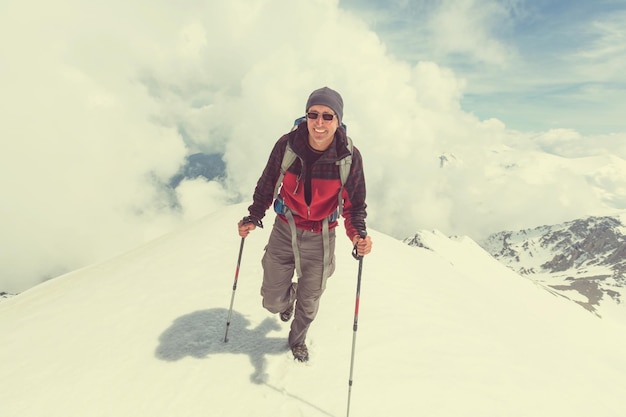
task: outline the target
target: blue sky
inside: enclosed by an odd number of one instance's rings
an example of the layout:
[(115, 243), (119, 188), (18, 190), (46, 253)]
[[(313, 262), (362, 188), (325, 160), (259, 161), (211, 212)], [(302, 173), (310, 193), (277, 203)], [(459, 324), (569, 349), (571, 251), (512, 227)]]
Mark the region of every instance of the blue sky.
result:
[(463, 108), (483, 119), (493, 117), (500, 119), (510, 128), (526, 131), (539, 131), (555, 128), (572, 128), (583, 134), (622, 133), (626, 128), (622, 113), (626, 105), (626, 0), (543, 0), (539, 1), (427, 0), (382, 1), (340, 0), (340, 6), (364, 19), (378, 35), (390, 53), (407, 62), (431, 61), (450, 68), (467, 83), (462, 101)]

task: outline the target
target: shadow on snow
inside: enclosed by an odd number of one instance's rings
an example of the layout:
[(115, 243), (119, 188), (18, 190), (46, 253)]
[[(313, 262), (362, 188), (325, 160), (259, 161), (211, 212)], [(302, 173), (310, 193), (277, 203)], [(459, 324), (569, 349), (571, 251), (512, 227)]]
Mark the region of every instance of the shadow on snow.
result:
[(243, 315), (234, 311), (232, 313), (227, 344), (224, 340), (228, 310), (220, 308), (205, 310), (201, 310), (179, 317), (161, 334), (155, 356), (159, 359), (166, 361), (176, 361), (188, 356), (201, 359), (214, 354), (221, 354), (226, 353), (248, 355), (254, 368), (251, 378), (252, 383), (261, 384), (267, 380), (265, 355), (272, 355), (284, 353), (288, 350), (287, 338), (270, 338), (266, 335), (272, 331), (282, 329), (275, 318), (267, 318), (254, 329), (249, 329), (250, 323)]

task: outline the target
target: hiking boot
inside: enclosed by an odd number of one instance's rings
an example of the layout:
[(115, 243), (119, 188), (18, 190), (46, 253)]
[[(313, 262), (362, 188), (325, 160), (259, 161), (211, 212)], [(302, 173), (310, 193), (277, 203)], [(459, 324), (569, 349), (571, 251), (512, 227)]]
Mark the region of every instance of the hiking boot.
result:
[(306, 345), (303, 341), (302, 343), (292, 346), (291, 349), (295, 360), (302, 362), (307, 362), (309, 358), (308, 350)]
[(286, 322), (288, 322), (291, 318), (293, 314), (294, 310), (295, 302), (295, 296), (297, 289), (297, 283), (292, 283), (292, 291), (293, 300), (286, 310), (280, 313), (279, 314), (281, 321)]
[(281, 321), (286, 322), (288, 322), (291, 318), (293, 314), (294, 308), (294, 303), (292, 303), (286, 310), (280, 313), (279, 314)]

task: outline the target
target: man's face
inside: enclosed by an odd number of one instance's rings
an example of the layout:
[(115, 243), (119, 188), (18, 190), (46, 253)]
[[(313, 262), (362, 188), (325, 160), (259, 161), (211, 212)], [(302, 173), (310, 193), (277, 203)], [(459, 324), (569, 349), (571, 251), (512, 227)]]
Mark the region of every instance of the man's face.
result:
[[(309, 143), (313, 149), (320, 150), (324, 150), (328, 148), (332, 142), (334, 135), (339, 124), (337, 116), (329, 107), (322, 105), (312, 105), (307, 112), (307, 126), (309, 134)], [(324, 117), (329, 118), (332, 116), (332, 120), (325, 120)]]

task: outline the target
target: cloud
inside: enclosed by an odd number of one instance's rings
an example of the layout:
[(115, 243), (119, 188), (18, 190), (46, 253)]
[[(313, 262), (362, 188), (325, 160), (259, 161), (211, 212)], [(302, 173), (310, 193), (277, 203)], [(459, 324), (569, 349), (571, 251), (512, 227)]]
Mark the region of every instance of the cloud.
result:
[[(362, 21), (330, 0), (297, 3), (292, 1), (187, 2), (175, 5), (161, 0), (144, 5), (113, 0), (102, 5), (68, 0), (33, 8), (22, 2), (7, 1), (0, 16), (0, 79), (2, 123), (0, 127), (1, 246), (6, 249), (0, 255), (0, 291), (20, 291), (46, 278), (110, 257), (235, 201), (248, 201), (274, 143), (303, 112), (306, 99), (311, 90), (327, 84), (341, 92), (346, 105), (344, 122), (365, 159), (370, 227), (402, 238), (421, 228), (438, 229), (449, 234), (476, 234), (582, 214), (606, 207), (607, 198), (591, 199), (587, 196), (602, 184), (610, 184), (612, 196), (620, 190), (614, 172), (590, 181), (565, 162), (574, 154), (584, 153), (584, 149), (566, 152), (569, 133), (554, 132), (551, 139), (510, 131), (498, 120), (481, 120), (460, 106), (468, 81), (436, 62), (423, 59), (414, 65), (391, 55), (380, 38)], [(227, 178), (214, 181), (186, 180), (175, 191), (166, 186), (189, 154), (200, 152), (223, 154)], [(505, 63), (508, 52), (506, 45), (496, 44), (480, 59)], [(461, 7), (439, 15), (433, 24), (459, 18), (461, 11), (473, 10), (474, 2), (458, 2)], [(489, 10), (467, 28), (498, 16), (500, 10)], [(539, 160), (540, 169), (548, 169), (549, 179), (534, 170)], [(557, 154), (543, 161), (547, 147)], [(607, 140), (607, 150), (617, 146), (615, 139)], [(547, 200), (550, 204), (538, 211), (537, 205)], [(472, 38), (484, 41), (487, 31)], [(462, 52), (474, 53), (468, 43)], [(451, 162), (442, 165), (444, 153)]]
[(618, 2), (587, 2), (579, 0), (568, 2), (530, 2), (519, 0), (494, 1), (484, 0), (396, 1), (390, 2), (343, 0), (340, 4), (367, 21), (381, 37), (392, 54), (414, 65), (421, 61), (432, 61), (449, 68), (468, 82), (461, 105), (483, 119), (496, 117), (515, 129), (538, 131), (556, 128), (571, 128), (586, 134), (617, 133), (623, 130), (622, 117), (618, 110), (624, 107), (625, 88), (623, 47), (624, 7)]
[(508, 44), (500, 37), (492, 33), (506, 30), (507, 25), (512, 26), (511, 12), (506, 3), (496, 2), (485, 3), (479, 0), (444, 0), (435, 11), (429, 22), (429, 26), (432, 33), (432, 39), (435, 43), (434, 50), (441, 56), (457, 54), (467, 55), (470, 60), (500, 67), (506, 67), (510, 64), (516, 53), (514, 45)]
[(593, 81), (609, 81), (616, 82), (623, 81), (623, 70), (626, 65), (626, 11), (621, 10), (600, 16), (582, 29), (590, 40), (571, 56), (571, 62), (582, 61), (580, 68), (587, 76), (591, 76)]
[(207, 214), (227, 205), (232, 198), (224, 188), (217, 181), (208, 181), (201, 177), (194, 179), (184, 179), (176, 189), (177, 199), (182, 208), (182, 212), (185, 222), (192, 222), (201, 218)]
[[(103, 14), (101, 22), (79, 7), (73, 8), (70, 3), (32, 9), (25, 5), (11, 3), (3, 16), (2, 57), (0, 88), (3, 92), (0, 107), (4, 122), (0, 125), (0, 138), (2, 142), (0, 186), (3, 191), (1, 244), (4, 249), (0, 255), (2, 286), (4, 290), (19, 291), (43, 279), (110, 256), (170, 230), (177, 220), (163, 185), (177, 170), (187, 150), (175, 128), (150, 122), (157, 108), (133, 74), (140, 64), (129, 45), (122, 44), (123, 34), (109, 34), (118, 20)], [(131, 43), (137, 39), (129, 32)]]

